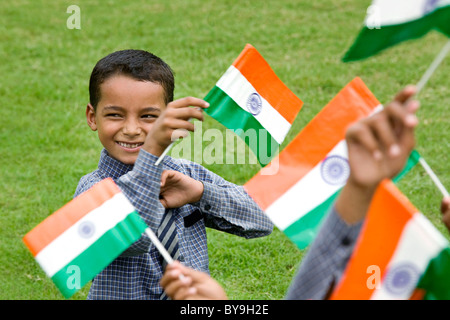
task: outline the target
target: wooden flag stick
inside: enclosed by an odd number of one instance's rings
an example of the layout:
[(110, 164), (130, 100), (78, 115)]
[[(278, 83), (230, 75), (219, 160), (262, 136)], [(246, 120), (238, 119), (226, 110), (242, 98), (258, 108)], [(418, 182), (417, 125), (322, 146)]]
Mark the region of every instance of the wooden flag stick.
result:
[[(444, 47), (443, 47), (430, 66), (426, 71), (416, 86), (416, 95), (420, 94), (419, 93), (424, 87), (433, 74), (444, 59), (450, 50), (450, 40), (448, 40)], [(420, 157), (419, 161), (421, 165), (444, 196), (444, 197), (448, 197), (449, 195), (448, 191), (445, 188), (431, 168), (427, 163), (423, 157)]]
[(436, 57), (428, 69), (424, 74), (416, 86), (417, 90), (416, 94), (417, 96), (431, 77), (432, 75), (438, 67), (450, 50), (450, 40), (448, 40), (446, 44), (442, 49), (440, 52)]
[(444, 197), (449, 197), (449, 193), (439, 179), (432, 170), (423, 157), (420, 157), (419, 162), (420, 162), (422, 166), (438, 188), (440, 190)]
[(168, 252), (159, 240), (157, 236), (155, 234), (150, 228), (146, 228), (145, 231), (145, 232), (155, 246), (161, 254), (167, 263), (167, 264), (171, 264), (174, 261)]

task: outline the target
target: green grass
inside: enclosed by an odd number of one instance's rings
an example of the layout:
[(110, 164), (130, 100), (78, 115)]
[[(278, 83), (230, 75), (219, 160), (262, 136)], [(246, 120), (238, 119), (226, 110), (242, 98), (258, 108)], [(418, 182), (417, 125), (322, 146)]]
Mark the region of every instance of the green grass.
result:
[[(84, 113), (88, 97), (88, 82), (91, 70), (100, 58), (116, 50), (130, 48), (145, 49), (163, 58), (176, 72), (176, 99), (187, 95), (204, 97), (246, 44), (250, 43), (257, 48), (288, 87), (305, 102), (282, 148), (355, 76), (360, 76), (381, 102), (386, 102), (404, 85), (417, 82), (447, 39), (434, 31), (422, 39), (404, 43), (372, 58), (356, 63), (344, 64), (340, 60), (359, 32), (369, 1), (346, 0), (212, 1), (190, 0), (152, 1), (51, 1), (18, 0), (0, 3), (2, 18), (0, 25), (0, 164), (1, 172), (0, 195), (0, 299), (62, 299), (61, 295), (33, 260), (20, 239), (34, 226), (71, 199), (80, 177), (96, 168), (101, 147), (95, 135), (86, 125)], [(247, 240), (208, 229), (211, 273), (222, 284), (231, 299), (282, 299), (304, 253), (298, 249), (278, 230), (266, 238)], [(450, 186), (449, 163), (449, 82), (450, 64), (447, 58), (421, 94), (422, 107), (419, 113), (421, 123), (417, 131), (417, 148), (446, 186)], [(447, 232), (440, 221), (439, 206), (441, 195), (421, 167), (417, 167), (400, 182), (400, 188), (423, 213), (447, 236)], [(260, 169), (257, 165), (204, 165), (229, 180), (242, 185)], [(81, 9), (81, 30), (70, 30), (66, 28), (67, 6), (77, 4)], [(222, 127), (208, 117), (203, 128)], [(72, 299), (85, 299), (88, 289), (87, 285)]]

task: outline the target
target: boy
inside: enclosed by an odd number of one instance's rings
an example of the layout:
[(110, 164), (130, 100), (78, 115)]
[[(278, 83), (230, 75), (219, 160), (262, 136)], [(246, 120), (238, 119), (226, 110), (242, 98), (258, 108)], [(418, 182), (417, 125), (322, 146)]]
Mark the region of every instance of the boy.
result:
[[(97, 170), (81, 178), (74, 196), (80, 194), (107, 177), (112, 177), (150, 228), (158, 235), (174, 258), (197, 270), (208, 272), (208, 258), (205, 226), (249, 238), (264, 236), (271, 233), (273, 226), (271, 222), (240, 186), (230, 183), (199, 165), (190, 161), (174, 159), (168, 156), (156, 167), (155, 162), (172, 141), (172, 137), (178, 129), (193, 131), (195, 126), (188, 120), (192, 118), (203, 120), (202, 108), (209, 107), (205, 101), (190, 97), (173, 101), (174, 77), (170, 67), (159, 58), (150, 53), (140, 50), (124, 50), (110, 54), (98, 62), (92, 72), (89, 85), (90, 101), (86, 109), (86, 116), (89, 127), (97, 132), (103, 148)], [(93, 280), (87, 299), (164, 299), (165, 295), (159, 283), (164, 269), (162, 258), (147, 236), (143, 236)]]

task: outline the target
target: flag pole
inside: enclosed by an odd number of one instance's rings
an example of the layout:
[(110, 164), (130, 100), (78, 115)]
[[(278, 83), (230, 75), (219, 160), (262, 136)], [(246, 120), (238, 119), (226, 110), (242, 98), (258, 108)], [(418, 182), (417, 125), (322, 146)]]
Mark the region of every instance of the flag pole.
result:
[[(145, 230), (145, 232), (157, 249), (163, 257), (167, 263), (168, 265), (174, 262), (173, 258), (171, 257), (169, 253), (152, 230), (148, 227)], [(184, 275), (183, 274), (179, 274), (179, 278), (181, 281), (184, 277)]]
[(419, 162), (420, 162), (422, 166), (438, 188), (440, 190), (444, 197), (449, 197), (449, 193), (448, 192), (444, 186), (440, 181), (439, 179), (432, 170), (423, 157), (420, 157)]
[(417, 84), (416, 87), (417, 90), (416, 95), (420, 94), (419, 93), (423, 88), (437, 68), (444, 59), (450, 50), (450, 40), (448, 40), (446, 44), (442, 49), (440, 52), (436, 57), (428, 69)]
[[(444, 59), (450, 50), (450, 41), (449, 39), (424, 74), (416, 86), (416, 95), (420, 94), (419, 93), (424, 87), (433, 74)], [(421, 165), (430, 177), (441, 192), (445, 198), (449, 196), (448, 192), (445, 188), (437, 176), (430, 167), (427, 163), (423, 157), (420, 157), (419, 161)]]
[(175, 141), (173, 141), (164, 151), (160, 156), (155, 163), (155, 166), (158, 166), (162, 160), (171, 148), (173, 145)]

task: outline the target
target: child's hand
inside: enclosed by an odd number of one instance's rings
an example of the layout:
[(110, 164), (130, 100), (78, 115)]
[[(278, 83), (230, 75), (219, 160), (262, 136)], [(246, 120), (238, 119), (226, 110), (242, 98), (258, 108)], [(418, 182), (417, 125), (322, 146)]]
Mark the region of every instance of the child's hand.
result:
[(442, 220), (449, 231), (450, 231), (450, 197), (446, 197), (442, 200), (441, 205)]
[(204, 100), (192, 97), (186, 97), (169, 103), (165, 109), (154, 123), (146, 138), (143, 148), (154, 155), (159, 157), (170, 144), (177, 139), (186, 136), (188, 131), (194, 131), (194, 124), (188, 120), (193, 119), (203, 120), (202, 108), (206, 108), (210, 105)]
[(398, 93), (393, 101), (386, 106), (382, 111), (374, 115), (361, 120), (356, 123), (348, 129), (346, 137), (348, 147), (349, 161), (351, 170), (349, 181), (365, 188), (375, 188), (383, 179), (392, 178), (402, 170), (415, 144), (414, 133), (414, 129), (418, 122), (414, 114), (418, 109), (419, 105), (417, 101), (413, 100), (409, 100), (415, 92), (414, 87), (408, 87)]
[[(218, 282), (216, 281), (207, 274), (203, 272), (197, 271), (182, 265), (177, 260), (171, 264), (168, 265), (160, 282), (168, 296), (175, 300), (228, 300), (225, 292)], [(183, 277), (179, 278), (181, 274)]]
[(378, 185), (382, 180), (392, 178), (399, 173), (404, 166), (415, 144), (414, 129), (418, 123), (415, 113), (418, 109), (419, 105), (417, 101), (409, 100), (415, 93), (415, 88), (407, 87), (398, 94), (395, 99), (380, 112), (372, 116), (362, 119), (353, 125), (347, 130), (346, 139), (348, 149), (350, 169), (350, 175), (336, 202), (336, 208), (343, 220), (350, 224), (358, 222), (364, 218), (374, 193)]
[(177, 171), (167, 170), (162, 173), (161, 179), (160, 196), (160, 201), (165, 208), (177, 208), (189, 203), (199, 202), (203, 194), (203, 184), (200, 182)]

